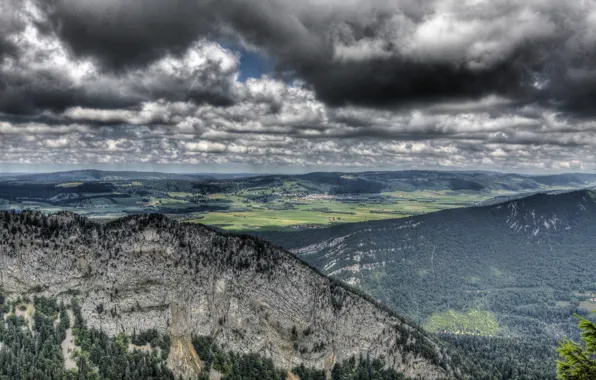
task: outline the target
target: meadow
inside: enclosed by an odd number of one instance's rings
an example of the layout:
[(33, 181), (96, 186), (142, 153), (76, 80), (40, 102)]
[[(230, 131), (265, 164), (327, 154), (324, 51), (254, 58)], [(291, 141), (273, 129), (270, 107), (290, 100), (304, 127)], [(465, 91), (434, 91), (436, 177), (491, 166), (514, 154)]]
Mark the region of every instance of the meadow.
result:
[(481, 310), (471, 309), (465, 312), (452, 310), (434, 314), (428, 318), (423, 327), (429, 331), (448, 332), (454, 334), (481, 335), (484, 336), (494, 336), (498, 334), (500, 330), (499, 325), (493, 313)]
[(319, 194), (301, 196), (273, 191), (273, 199), (266, 201), (255, 200), (255, 192), (248, 191), (238, 193), (234, 195), (216, 194), (210, 197), (211, 202), (226, 200), (230, 203), (230, 210), (204, 213), (197, 218), (187, 221), (206, 224), (233, 231), (246, 230), (276, 230), (323, 227), (342, 223), (363, 222), (375, 220), (400, 218), (432, 212), (450, 208), (468, 206), (489, 198), (493, 194), (440, 191), (422, 191), (351, 195), (347, 196), (334, 196)]

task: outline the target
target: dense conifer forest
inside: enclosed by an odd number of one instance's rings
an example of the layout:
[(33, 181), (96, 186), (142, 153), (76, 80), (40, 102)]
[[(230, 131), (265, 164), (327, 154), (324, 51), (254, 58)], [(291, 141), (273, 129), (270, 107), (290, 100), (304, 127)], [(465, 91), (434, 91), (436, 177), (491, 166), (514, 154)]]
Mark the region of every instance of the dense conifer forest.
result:
[(596, 295), (594, 241), (596, 233), (596, 193), (592, 191), (577, 191), (553, 195), (541, 194), (492, 206), (448, 210), (410, 218), (350, 224), (309, 231), (263, 233), (258, 235), (295, 251), (298, 255), (326, 273), (353, 284), (386, 305), (418, 322), (467, 357), (473, 357), (478, 376), (484, 373), (498, 379), (555, 379), (556, 343), (565, 337), (579, 338), (574, 313), (593, 320), (594, 316), (588, 309), (596, 306), (590, 299)]
[[(169, 336), (155, 337), (151, 336), (151, 342), (141, 336), (135, 338), (136, 343), (160, 344), (159, 349), (150, 353), (139, 350), (129, 350), (130, 337), (120, 336), (112, 338), (97, 330), (87, 328), (76, 303), (67, 306), (52, 299), (36, 297), (34, 300), (20, 299), (13, 302), (3, 300), (1, 317), (6, 316), (6, 323), (0, 323), (0, 380), (118, 380), (175, 379), (165, 364), (169, 348)], [(71, 324), (76, 349), (72, 351), (72, 358), (76, 364), (76, 369), (65, 370), (65, 359), (61, 346), (66, 338), (66, 331)], [(69, 319), (67, 307), (74, 311), (74, 322)]]
[[(270, 359), (266, 359), (254, 354), (239, 355), (230, 351), (226, 351), (217, 346), (212, 337), (194, 337), (193, 344), (198, 354), (203, 360), (206, 368), (212, 368), (223, 374), (225, 379), (234, 380), (285, 380), (288, 376), (287, 372), (276, 368), (274, 364)], [(404, 376), (391, 369), (387, 369), (382, 360), (378, 359), (371, 360), (363, 357), (357, 358), (353, 357), (348, 360), (335, 364), (331, 373), (332, 380), (406, 380)], [(292, 369), (292, 373), (302, 380), (327, 380), (326, 371), (309, 368), (301, 365)]]
[[(20, 299), (11, 302), (0, 296), (0, 318), (5, 319), (5, 323), (0, 323), (0, 380), (157, 380), (176, 379), (165, 363), (170, 349), (170, 337), (153, 330), (142, 331), (130, 337), (122, 335), (110, 337), (98, 330), (87, 328), (77, 304), (67, 305), (48, 298)], [(193, 339), (193, 345), (203, 364), (203, 369), (197, 380), (209, 379), (209, 370), (216, 370), (224, 380), (286, 380), (288, 372), (279, 368), (271, 360), (254, 353), (240, 354), (222, 349), (211, 337), (198, 336)], [(404, 380), (404, 376), (386, 367), (382, 360), (359, 357), (335, 364), (332, 373), (332, 380)], [(66, 330), (72, 326), (76, 351), (71, 354), (77, 369), (66, 370), (61, 345), (67, 337)], [(326, 380), (326, 372), (301, 365), (291, 371), (302, 380)], [(150, 352), (131, 347), (149, 346)], [(74, 320), (70, 320), (67, 309), (73, 310)]]

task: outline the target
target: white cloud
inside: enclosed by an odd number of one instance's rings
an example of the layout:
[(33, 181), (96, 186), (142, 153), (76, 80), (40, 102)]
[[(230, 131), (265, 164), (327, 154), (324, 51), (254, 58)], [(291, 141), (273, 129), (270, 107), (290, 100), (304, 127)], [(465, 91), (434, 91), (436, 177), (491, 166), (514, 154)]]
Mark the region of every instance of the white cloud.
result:
[[(74, 55), (67, 45), (52, 33), (42, 33), (36, 24), (44, 21), (44, 14), (28, 0), (19, 17), (23, 27), (6, 27), (13, 18), (0, 14), (0, 33), (16, 44), (21, 54), (5, 57), (0, 63), (0, 76), (16, 78), (17, 90), (0, 94), (0, 104), (29, 103), (34, 110), (19, 116), (0, 113), (0, 162), (55, 163), (145, 163), (234, 164), (353, 167), (433, 167), (447, 165), (464, 168), (523, 169), (541, 168), (596, 170), (596, 122), (591, 118), (578, 118), (537, 102), (521, 105), (504, 95), (489, 94), (473, 99), (443, 99), (429, 104), (421, 102), (398, 108), (372, 108), (350, 104), (343, 106), (326, 106), (308, 82), (283, 80), (273, 75), (239, 81), (240, 55), (201, 36), (178, 54), (169, 53), (144, 65), (115, 72), (104, 69), (97, 59)], [(577, 4), (532, 0), (526, 2), (437, 0), (428, 3), (423, 13), (416, 1), (404, 1), (400, 10), (390, 1), (333, 0), (333, 7), (327, 2), (278, 0), (278, 5), (296, 17), (291, 27), (308, 41), (325, 40), (336, 61), (363, 61), (373, 57), (402, 56), (425, 62), (452, 62), (478, 69), (505, 61), (519, 45), (560, 34), (553, 19), (554, 10), (583, 26), (571, 30), (561, 51), (592, 47), (596, 39), (596, 13), (587, 10), (595, 2), (589, 1)], [(592, 76), (590, 67), (580, 66), (564, 73), (570, 78)], [(326, 22), (330, 25), (316, 32), (307, 26)], [(546, 88), (550, 84), (539, 75), (530, 78)], [(373, 33), (363, 31), (373, 23)]]

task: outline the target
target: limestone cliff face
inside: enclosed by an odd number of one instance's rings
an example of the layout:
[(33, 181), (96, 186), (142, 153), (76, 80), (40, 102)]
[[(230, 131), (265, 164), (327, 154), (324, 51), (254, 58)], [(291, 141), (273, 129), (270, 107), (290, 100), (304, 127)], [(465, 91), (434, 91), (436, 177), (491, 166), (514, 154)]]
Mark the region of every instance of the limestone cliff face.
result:
[(88, 325), (103, 330), (112, 335), (122, 332), (129, 334), (153, 328), (170, 333), (175, 343), (169, 363), (179, 374), (192, 374), (202, 366), (188, 341), (193, 334), (215, 336), (218, 343), (229, 349), (244, 352), (256, 352), (272, 358), (277, 365), (289, 369), (299, 364), (330, 369), (335, 361), (363, 354), (384, 358), (386, 363), (409, 376), (427, 379), (452, 378), (460, 376), (451, 360), (434, 341), (399, 317), (310, 268), (289, 253), (266, 243), (244, 236), (225, 236), (199, 225), (182, 225), (158, 215), (129, 217), (106, 225), (99, 225), (72, 214), (62, 213), (48, 217), (33, 213), (18, 214), (0, 213), (0, 287), (5, 294), (36, 294), (62, 298), (77, 297)]

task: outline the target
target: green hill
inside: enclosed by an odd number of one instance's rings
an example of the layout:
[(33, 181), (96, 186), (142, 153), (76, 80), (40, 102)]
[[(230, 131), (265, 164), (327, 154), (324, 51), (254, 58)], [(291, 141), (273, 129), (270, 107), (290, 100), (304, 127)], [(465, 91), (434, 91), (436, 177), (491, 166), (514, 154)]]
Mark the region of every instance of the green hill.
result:
[[(576, 311), (585, 315), (594, 304), (589, 300), (596, 291), (596, 250), (596, 193), (592, 191), (576, 191), (554, 195), (540, 194), (517, 200), (489, 206), (449, 210), (408, 218), (337, 226), (326, 229), (289, 233), (267, 233), (259, 235), (290, 249), (325, 273), (360, 287), (389, 306), (441, 334), (498, 335), (505, 338), (541, 340), (549, 349), (557, 339), (575, 334), (572, 314)], [(492, 330), (485, 327), (486, 318), (470, 318), (470, 311), (486, 313), (498, 323)]]

